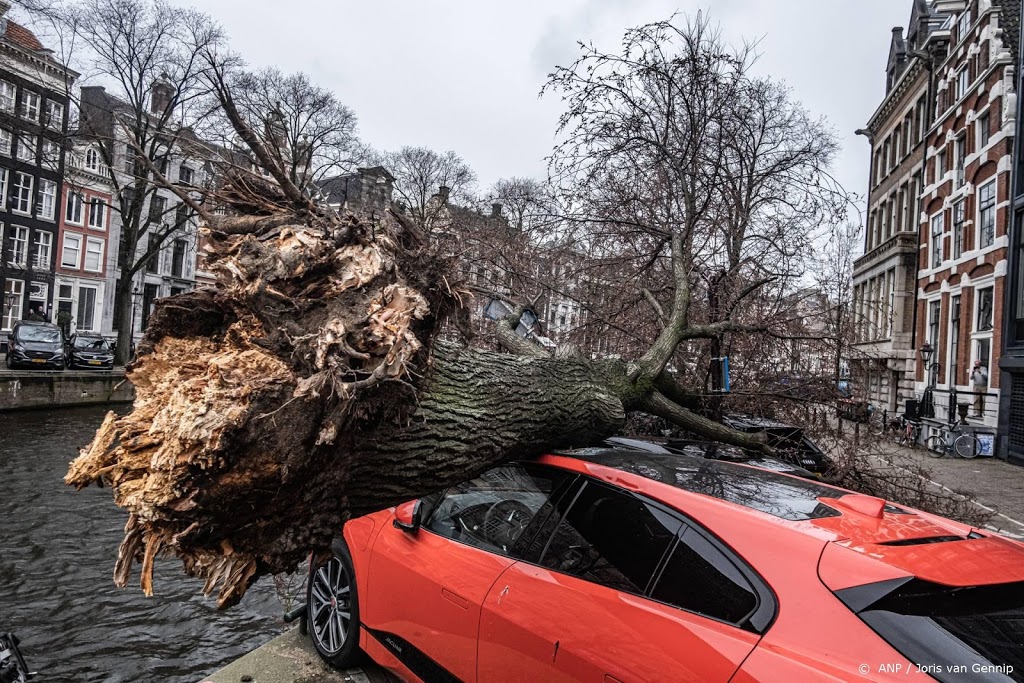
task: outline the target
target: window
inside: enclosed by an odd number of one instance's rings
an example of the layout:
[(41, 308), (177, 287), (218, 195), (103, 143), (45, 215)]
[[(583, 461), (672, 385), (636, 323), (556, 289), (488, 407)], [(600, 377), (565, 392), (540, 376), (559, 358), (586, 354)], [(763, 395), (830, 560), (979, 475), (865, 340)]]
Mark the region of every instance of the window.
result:
[(17, 172), (15, 180), (12, 211), (27, 215), (31, 213), (32, 203), (32, 196), (34, 179), (32, 175), (21, 172)]
[(953, 221), (954, 225), (953, 240), (953, 258), (958, 258), (963, 254), (965, 205), (965, 200), (961, 199), (954, 204), (953, 211)]
[(126, 146), (124, 161), (124, 171), (131, 175), (135, 174), (136, 153), (134, 148), (127, 144)]
[(95, 147), (90, 147), (86, 150), (84, 166), (86, 170), (93, 172), (98, 172), (100, 168), (101, 162), (100, 154)]
[(83, 225), (83, 209), (84, 199), (82, 193), (72, 191), (67, 193), (66, 212), (66, 222), (78, 225)]
[(967, 95), (968, 89), (970, 84), (969, 75), (969, 69), (965, 67), (957, 74), (957, 79), (955, 99), (960, 99)]
[(14, 84), (6, 81), (0, 80), (0, 110), (11, 113), (15, 111), (15, 104), (16, 88)]
[(175, 277), (182, 278), (183, 274), (184, 258), (187, 247), (187, 240), (179, 239), (174, 241), (172, 255), (172, 269), (171, 274)]
[(24, 282), (20, 280), (15, 280), (7, 278), (5, 282), (4, 292), (5, 296), (0, 302), (3, 306), (3, 320), (2, 324), (4, 330), (12, 330), (14, 323), (22, 318), (22, 310), (24, 294)]
[(103, 245), (103, 241), (95, 238), (86, 238), (86, 248), (83, 269), (90, 272), (100, 272), (102, 269), (102, 262), (104, 249)]
[(177, 206), (175, 214), (175, 228), (177, 229), (184, 228), (191, 218), (191, 212), (189, 208), (186, 204), (182, 203)]
[(47, 231), (35, 230), (35, 253), (33, 261), (33, 267), (37, 270), (50, 270), (50, 265), (53, 234)]
[(43, 178), (40, 179), (37, 201), (37, 205), (38, 217), (49, 220), (53, 220), (55, 216), (56, 201), (57, 193), (57, 186), (56, 182)]
[[(929, 303), (928, 334), (928, 339), (934, 350), (936, 357), (939, 355), (939, 331), (941, 308), (941, 300), (934, 300)], [(937, 376), (938, 364), (934, 363), (929, 369), (930, 373), (929, 382), (933, 387), (937, 382)]]
[(23, 89), (22, 96), (21, 117), (31, 121), (38, 122), (40, 110), (40, 95)]
[(944, 214), (940, 212), (932, 217), (931, 222), (931, 265), (933, 268), (941, 266), (943, 260), (942, 245), (944, 229)]
[(143, 294), (141, 316), (140, 327), (140, 331), (144, 331), (148, 323), (149, 316), (151, 315), (154, 303), (158, 295), (158, 286), (154, 284), (145, 284)]
[(43, 305), (40, 308), (44, 311), (46, 310), (48, 299), (48, 283), (33, 282), (29, 282), (29, 300), (32, 301), (42, 302)]
[(22, 133), (17, 137), (16, 151), (15, 155), (18, 159), (26, 161), (35, 162), (36, 158), (36, 152), (37, 142), (35, 137)]
[(10, 257), (9, 264), (15, 266), (25, 268), (28, 263), (28, 250), (29, 232), (28, 228), (22, 226), (12, 225), (9, 230), (10, 250)]
[(149, 220), (154, 223), (164, 223), (164, 214), (166, 210), (166, 198), (158, 196), (153, 196), (150, 201), (149, 214)]
[(540, 561), (542, 566), (617, 590), (641, 595), (645, 593), (657, 567), (682, 526), (681, 520), (641, 498), (589, 480), (556, 528)]
[(107, 204), (105, 200), (95, 197), (90, 200), (89, 216), (89, 220), (88, 224), (90, 228), (102, 230), (105, 229)]
[(63, 127), (64, 115), (64, 108), (62, 104), (52, 100), (48, 100), (46, 105), (47, 115), (47, 126), (54, 130), (61, 131)]
[(535, 534), (525, 533), (535, 515), (543, 509), (550, 510), (549, 502), (554, 491), (569, 480), (569, 475), (545, 468), (514, 464), (494, 468), (474, 479), (454, 486), (447, 490), (427, 519), (423, 529), (455, 541), (493, 552), (521, 556), (526, 546)]
[(159, 261), (160, 239), (154, 235), (149, 235), (147, 252), (151, 254), (146, 263), (146, 271), (150, 273), (157, 273), (159, 268)]
[(6, 156), (10, 156), (12, 152), (13, 140), (13, 135), (10, 129), (0, 128), (0, 153)]
[(946, 153), (944, 148), (936, 154), (936, 183), (942, 180), (946, 172)]
[(978, 138), (978, 148), (981, 149), (988, 145), (990, 140), (990, 116), (989, 111), (986, 111), (980, 115), (977, 122)]
[(83, 287), (78, 288), (78, 312), (76, 324), (76, 330), (81, 331), (94, 331), (95, 317), (96, 297), (97, 289), (93, 287)]
[(756, 609), (759, 599), (750, 583), (731, 560), (704, 536), (692, 528), (687, 528), (669, 557), (664, 569), (650, 594), (650, 598), (702, 615), (735, 624), (743, 623)]
[(41, 165), (48, 170), (57, 171), (59, 170), (61, 158), (61, 149), (60, 145), (53, 141), (44, 139), (42, 147), (42, 152)]
[(966, 134), (961, 134), (955, 141), (956, 169), (955, 182), (955, 187), (960, 187), (964, 184), (965, 176), (966, 144)]
[(961, 299), (961, 295), (955, 295), (951, 297), (950, 320), (950, 334), (948, 366), (950, 369), (950, 374), (949, 381), (951, 386), (958, 383), (958, 360), (960, 329)]
[(8, 191), (9, 170), (5, 168), (0, 168), (0, 209), (4, 206), (6, 202)]
[(69, 233), (65, 232), (63, 240), (63, 245), (61, 259), (61, 266), (68, 268), (78, 269), (80, 261), (82, 241), (82, 236), (74, 233)]
[(977, 310), (977, 318), (976, 331), (980, 332), (985, 331), (989, 331), (993, 329), (993, 287), (986, 288), (977, 290), (978, 299)]
[(184, 184), (189, 185), (193, 185), (194, 174), (194, 170), (186, 166), (182, 165), (179, 169), (179, 181)]
[(994, 243), (995, 229), (996, 184), (994, 180), (979, 189), (979, 248), (984, 248), (990, 246)]
[(958, 15), (956, 26), (957, 30), (956, 35), (956, 41), (959, 42), (963, 41), (967, 36), (967, 32), (971, 25), (971, 15), (969, 10), (965, 10)]

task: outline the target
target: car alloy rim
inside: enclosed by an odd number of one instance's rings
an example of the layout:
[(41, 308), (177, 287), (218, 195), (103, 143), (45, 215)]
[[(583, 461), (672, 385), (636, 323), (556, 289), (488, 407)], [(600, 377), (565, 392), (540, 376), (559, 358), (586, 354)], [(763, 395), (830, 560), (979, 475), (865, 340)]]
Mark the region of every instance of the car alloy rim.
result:
[(322, 648), (328, 655), (336, 654), (342, 648), (348, 637), (351, 621), (350, 596), (351, 587), (348, 573), (340, 560), (334, 556), (314, 573), (310, 594), (311, 621), (315, 637)]

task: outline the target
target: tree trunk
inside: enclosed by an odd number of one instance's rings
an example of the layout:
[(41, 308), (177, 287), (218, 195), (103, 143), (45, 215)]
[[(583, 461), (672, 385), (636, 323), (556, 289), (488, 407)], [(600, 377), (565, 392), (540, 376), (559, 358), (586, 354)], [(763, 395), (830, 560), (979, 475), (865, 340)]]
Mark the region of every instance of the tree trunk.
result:
[(119, 366), (124, 366), (131, 360), (131, 346), (133, 341), (132, 314), (134, 302), (131, 291), (132, 281), (126, 270), (122, 270), (115, 289), (114, 311), (118, 325), (116, 347), (114, 363)]

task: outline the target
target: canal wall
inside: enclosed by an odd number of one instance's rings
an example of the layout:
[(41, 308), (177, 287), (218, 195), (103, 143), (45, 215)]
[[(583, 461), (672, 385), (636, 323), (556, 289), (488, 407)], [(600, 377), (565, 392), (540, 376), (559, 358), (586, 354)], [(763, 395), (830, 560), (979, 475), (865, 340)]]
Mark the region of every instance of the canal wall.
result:
[(125, 379), (123, 369), (109, 372), (65, 371), (0, 371), (0, 411), (129, 402), (134, 399), (134, 387)]

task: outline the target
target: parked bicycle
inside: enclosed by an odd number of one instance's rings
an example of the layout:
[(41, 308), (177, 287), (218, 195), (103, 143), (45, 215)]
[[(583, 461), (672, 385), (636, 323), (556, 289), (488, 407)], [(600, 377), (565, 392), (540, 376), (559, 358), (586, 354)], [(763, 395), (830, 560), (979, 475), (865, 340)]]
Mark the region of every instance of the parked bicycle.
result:
[(904, 447), (915, 448), (920, 438), (922, 428), (919, 422), (909, 420), (903, 415), (899, 415), (899, 426), (896, 432), (894, 439), (897, 444)]
[(981, 443), (973, 434), (963, 433), (961, 423), (954, 421), (946, 426), (939, 428), (939, 433), (929, 436), (926, 443), (930, 457), (940, 458), (952, 453), (961, 458), (974, 458), (978, 456), (981, 450)]

